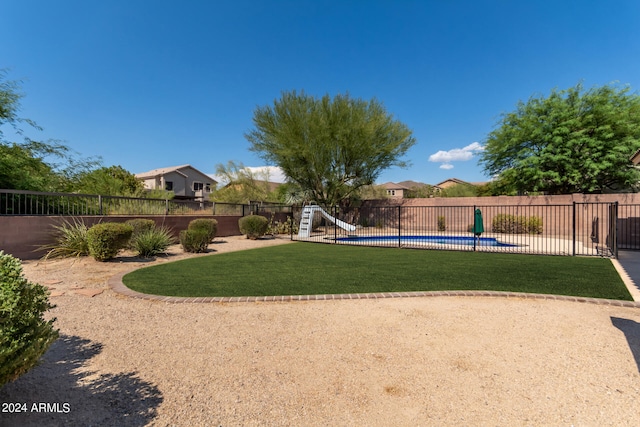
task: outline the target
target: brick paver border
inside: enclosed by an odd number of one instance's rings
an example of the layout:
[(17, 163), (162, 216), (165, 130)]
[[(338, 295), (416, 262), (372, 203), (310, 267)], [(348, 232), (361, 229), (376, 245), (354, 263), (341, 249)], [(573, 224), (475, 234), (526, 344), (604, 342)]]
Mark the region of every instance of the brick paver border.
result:
[(566, 301), (623, 307), (640, 308), (640, 302), (556, 295), (490, 291), (431, 291), (372, 293), (345, 294), (307, 295), (241, 297), (180, 297), (162, 296), (139, 293), (128, 288), (122, 283), (122, 277), (129, 272), (124, 272), (110, 278), (107, 283), (114, 292), (128, 297), (168, 303), (226, 303), (249, 302), (280, 302), (303, 301), (338, 300), (395, 298), (424, 297), (463, 296), (470, 297), (476, 296), (487, 297), (497, 297), (521, 299), (533, 299)]

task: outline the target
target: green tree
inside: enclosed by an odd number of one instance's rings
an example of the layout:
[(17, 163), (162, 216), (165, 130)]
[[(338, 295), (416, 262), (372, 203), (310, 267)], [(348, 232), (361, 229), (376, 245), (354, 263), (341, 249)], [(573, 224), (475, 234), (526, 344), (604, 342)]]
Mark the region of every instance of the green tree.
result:
[(125, 196), (138, 197), (142, 195), (144, 188), (142, 182), (135, 177), (135, 175), (118, 165), (118, 166), (103, 167), (82, 173), (78, 178), (78, 182), (75, 186), (75, 191), (80, 193), (119, 196)]
[(284, 172), (288, 179), (310, 193), (314, 201), (326, 206), (343, 203), (359, 188), (365, 185), (371, 185), (382, 171), (392, 166), (406, 166), (400, 159), (415, 142), (411, 130), (407, 126), (393, 118), (377, 100), (366, 101), (352, 98), (348, 95), (336, 95), (333, 99), (328, 95), (318, 98), (294, 91), (283, 93), (281, 99), (275, 100), (273, 105), (255, 108), (253, 120), (254, 129), (245, 135), (251, 145), (250, 149), (258, 153), (270, 163), (278, 165)]
[(640, 173), (631, 166), (630, 157), (640, 146), (640, 98), (636, 93), (629, 93), (629, 87), (603, 86), (586, 91), (579, 85), (562, 91), (553, 90), (548, 98), (532, 97), (526, 102), (519, 102), (515, 111), (503, 115), (496, 129), (488, 135), (480, 161), (488, 175), (497, 176), (502, 192), (533, 192), (542, 191), (552, 194), (579, 193), (592, 193), (634, 187), (640, 178)]
[(442, 190), (438, 195), (440, 197), (475, 197), (479, 195), (478, 187), (470, 184), (458, 184)]

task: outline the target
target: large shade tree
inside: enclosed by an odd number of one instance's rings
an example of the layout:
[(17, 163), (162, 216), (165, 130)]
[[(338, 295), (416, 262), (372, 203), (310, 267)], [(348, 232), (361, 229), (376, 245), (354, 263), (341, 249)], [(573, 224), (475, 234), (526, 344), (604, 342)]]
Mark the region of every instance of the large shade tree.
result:
[(640, 98), (627, 87), (608, 85), (586, 90), (579, 84), (574, 87), (564, 90), (553, 90), (548, 97), (532, 97), (526, 102), (519, 102), (515, 111), (503, 115), (494, 131), (489, 134), (480, 161), (489, 175), (496, 176), (504, 188), (521, 192), (542, 191), (552, 194), (581, 193), (596, 193), (633, 187), (640, 178), (640, 173), (631, 165), (630, 158), (634, 152), (640, 148)]
[(382, 104), (375, 99), (368, 101), (352, 98), (348, 95), (337, 95), (331, 98), (328, 94), (319, 99), (301, 92), (283, 92), (281, 99), (274, 101), (273, 105), (255, 108), (253, 120), (255, 128), (245, 135), (251, 146), (251, 150), (260, 154), (265, 160), (280, 167), (291, 182), (308, 192), (315, 202), (327, 206), (343, 203), (360, 187), (372, 184), (382, 171), (392, 166), (404, 167), (405, 163), (401, 159), (415, 142), (410, 129), (387, 112)]

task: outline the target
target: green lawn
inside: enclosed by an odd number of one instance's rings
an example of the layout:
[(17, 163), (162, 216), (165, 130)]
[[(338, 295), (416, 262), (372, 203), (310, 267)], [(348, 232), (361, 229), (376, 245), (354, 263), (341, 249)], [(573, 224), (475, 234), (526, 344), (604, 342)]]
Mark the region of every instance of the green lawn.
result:
[(260, 296), (454, 290), (483, 290), (525, 292), (627, 300), (633, 300), (609, 259), (592, 258), (422, 250), (344, 246), (304, 243), (293, 243), (285, 245), (201, 257), (169, 263), (137, 270), (124, 276), (123, 281), (129, 288), (139, 292), (158, 295), (199, 297), (212, 296)]

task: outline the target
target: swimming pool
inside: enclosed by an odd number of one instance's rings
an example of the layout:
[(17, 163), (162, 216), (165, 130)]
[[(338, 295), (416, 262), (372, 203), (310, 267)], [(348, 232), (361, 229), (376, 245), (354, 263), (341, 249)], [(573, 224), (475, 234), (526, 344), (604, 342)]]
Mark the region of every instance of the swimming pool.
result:
[(444, 245), (474, 246), (474, 241), (476, 246), (491, 247), (515, 247), (519, 245), (504, 243), (499, 241), (495, 238), (483, 237), (478, 238), (471, 236), (437, 236), (431, 235), (399, 236), (384, 235), (386, 236), (357, 236), (341, 237), (336, 239), (337, 242), (370, 244), (372, 245), (389, 243), (387, 244), (404, 245), (437, 244)]

